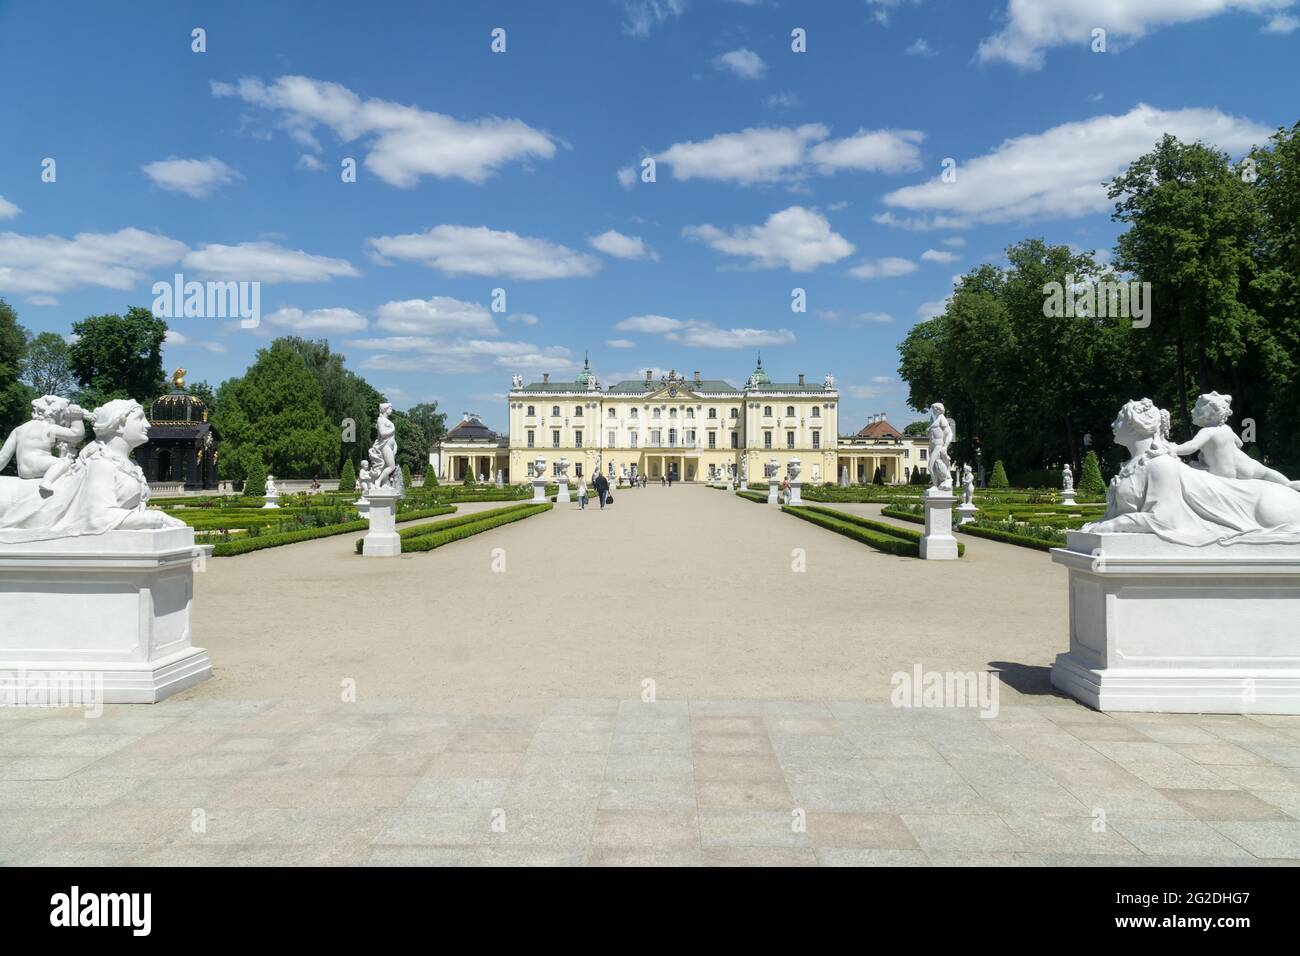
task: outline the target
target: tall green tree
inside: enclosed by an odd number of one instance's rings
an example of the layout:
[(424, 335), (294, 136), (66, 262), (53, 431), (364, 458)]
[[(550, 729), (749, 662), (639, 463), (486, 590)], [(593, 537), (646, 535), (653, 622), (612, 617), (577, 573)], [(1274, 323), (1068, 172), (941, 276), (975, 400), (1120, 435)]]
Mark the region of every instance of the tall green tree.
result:
[(438, 411), (437, 401), (416, 404), (410, 408), (406, 414), (423, 432), (426, 454), (430, 447), (442, 441), (446, 433), (446, 413)]
[[(373, 429), (382, 397), (365, 379), (345, 367), (345, 355), (332, 351), (327, 340), (308, 340), (294, 335), (275, 340), (298, 353), (318, 384), (322, 405), (328, 418), (335, 426), (338, 445), (330, 475), (337, 475), (344, 458), (359, 463), (374, 439)], [(350, 421), (353, 427), (345, 430), (345, 423)], [(353, 441), (345, 441), (347, 435), (355, 436)]]
[(56, 333), (46, 331), (38, 334), (28, 343), (26, 355), (23, 365), (23, 380), (39, 395), (52, 394), (69, 397), (77, 381), (71, 366), (70, 347), (64, 337)]
[(110, 314), (91, 316), (74, 324), (72, 330), (76, 338), (69, 348), (70, 366), (81, 388), (81, 405), (92, 407), (114, 398), (132, 398), (146, 405), (166, 389), (166, 380), (162, 364), (162, 347), (167, 331), (167, 324), (143, 307), (130, 307), (125, 315)]
[(28, 388), (21, 380), (28, 343), (27, 332), (19, 325), (16, 311), (4, 300), (0, 298), (0, 433), (5, 435), (19, 424), (31, 417), (30, 401), (32, 396)]
[(1252, 365), (1248, 353), (1266, 337), (1258, 316), (1242, 299), (1243, 285), (1251, 282), (1255, 268), (1251, 254), (1263, 220), (1255, 191), (1232, 165), (1227, 154), (1200, 143), (1186, 144), (1166, 134), (1152, 151), (1136, 159), (1126, 171), (1108, 184), (1108, 195), (1116, 201), (1113, 219), (1128, 226), (1116, 244), (1116, 265), (1151, 287), (1152, 316), (1143, 353), (1151, 364), (1158, 364), (1161, 347), (1173, 349), (1172, 389), (1165, 388), (1165, 397), (1174, 404), (1182, 434), (1191, 435), (1192, 389), (1229, 391), (1249, 408)]
[(339, 434), (324, 410), (319, 384), (296, 349), (279, 339), (257, 353), (255, 361), (242, 377), (228, 380), (218, 388), (215, 424), (222, 437), (221, 478), (242, 479), (253, 462), (260, 459), (275, 477), (308, 478), (329, 474), (336, 461)]
[(417, 474), (422, 474), (428, 465), (428, 443), (423, 429), (410, 417), (409, 413), (394, 410), (391, 417), (396, 429), (397, 453), (397, 463)]

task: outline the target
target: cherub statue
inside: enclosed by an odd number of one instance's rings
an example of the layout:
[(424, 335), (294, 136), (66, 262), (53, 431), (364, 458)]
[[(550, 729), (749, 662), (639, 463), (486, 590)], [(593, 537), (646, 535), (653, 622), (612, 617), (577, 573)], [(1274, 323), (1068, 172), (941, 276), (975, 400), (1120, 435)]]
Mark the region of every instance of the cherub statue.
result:
[(973, 494), (975, 483), (974, 475), (971, 467), (969, 463), (963, 464), (961, 473), (964, 498), (964, 504), (969, 505), (973, 505)]
[(0, 449), (0, 470), (7, 466), (11, 459), (15, 459), (19, 478), (39, 480), (40, 495), (50, 495), (55, 482), (70, 470), (75, 457), (74, 451), (85, 439), (85, 423), (93, 420), (93, 414), (59, 396), (47, 395), (32, 400), (32, 419), (14, 430)]
[(1073, 476), (1070, 464), (1068, 462), (1064, 464), (1062, 471), (1062, 478), (1063, 494), (1070, 497), (1074, 492), (1074, 483)]
[(362, 497), (364, 497), (369, 488), (372, 478), (368, 462), (363, 462), (360, 468), (356, 484), (357, 489)]
[(1226, 421), (1232, 416), (1231, 396), (1212, 392), (1200, 395), (1192, 411), (1192, 420), (1200, 429), (1189, 442), (1169, 447), (1169, 451), (1181, 457), (1199, 453), (1199, 466), (1220, 477), (1240, 479), (1257, 479), (1275, 482), (1300, 491), (1300, 481), (1292, 481), (1278, 471), (1269, 468), (1251, 458), (1242, 451), (1243, 443)]

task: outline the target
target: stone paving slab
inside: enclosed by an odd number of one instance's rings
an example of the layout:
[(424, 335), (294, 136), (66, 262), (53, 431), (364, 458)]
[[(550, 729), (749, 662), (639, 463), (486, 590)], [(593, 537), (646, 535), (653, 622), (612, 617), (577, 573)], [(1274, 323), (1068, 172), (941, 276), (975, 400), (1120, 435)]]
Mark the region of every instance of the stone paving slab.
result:
[[(1300, 745), (1300, 718), (1099, 714), (1060, 698), (1004, 708), (992, 719), (973, 709), (896, 708), (878, 702), (561, 699), (436, 706), (436, 701), (393, 698), (354, 704), (281, 699), (234, 701), (184, 697), (147, 708), (109, 707), (96, 719), (73, 710), (0, 709), (0, 863), (7, 865), (973, 865), (1293, 865), (1300, 860), (1300, 769), (1289, 765), (1291, 740)], [(1153, 767), (1198, 771), (1151, 780), (1143, 773)]]

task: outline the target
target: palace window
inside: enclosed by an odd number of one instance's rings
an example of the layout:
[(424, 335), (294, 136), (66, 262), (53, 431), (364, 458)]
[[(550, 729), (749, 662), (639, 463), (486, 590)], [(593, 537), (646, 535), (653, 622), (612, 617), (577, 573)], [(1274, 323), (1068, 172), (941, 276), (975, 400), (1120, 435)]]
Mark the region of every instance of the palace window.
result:
[(630, 418), (635, 419), (639, 418), (639, 409), (633, 406), (630, 410)]
[(582, 462), (575, 462), (574, 466), (575, 468), (575, 475), (577, 478), (581, 478), (583, 473), (582, 470)]
[(708, 411), (708, 418), (711, 420), (717, 420), (717, 408), (710, 408)]
[(795, 417), (795, 411), (794, 406), (787, 406), (785, 413), (786, 417)]
[(821, 417), (821, 410), (819, 406), (813, 406), (811, 410), (811, 417), (816, 418)]
[(552, 417), (560, 417), (560, 407), (557, 405), (552, 407)]
[(716, 432), (710, 431), (708, 434), (708, 447), (712, 449), (716, 448)]
[(638, 447), (638, 433), (633, 432), (629, 434), (630, 441), (630, 445), (629, 447), (634, 449)]
[(735, 432), (731, 432), (731, 447), (734, 449), (738, 448), (738, 443), (739, 435)]
[(795, 431), (787, 431), (786, 436), (786, 447), (789, 449), (795, 449)]
[(616, 419), (616, 409), (611, 407), (608, 411), (608, 419)]
[(696, 432), (694, 429), (686, 430), (686, 440), (689, 446), (693, 446), (696, 440)]
[(552, 447), (556, 448), (560, 448), (560, 436), (561, 434), (559, 430), (554, 430), (552, 433)]
[(695, 417), (694, 410), (693, 408), (686, 408), (686, 417), (692, 419)]
[(653, 417), (657, 419), (661, 418), (662, 409), (659, 407), (653, 408)]
[(527, 447), (531, 448), (534, 447), (535, 441), (535, 434), (534, 430), (530, 429), (526, 432), (527, 436)]
[(650, 437), (651, 445), (658, 448), (661, 444), (661, 439), (662, 433), (660, 429), (651, 430)]
[(764, 447), (769, 449), (773, 447), (772, 444), (772, 433), (770, 430), (764, 432)]
[(812, 433), (812, 447), (819, 450), (821, 446), (820, 441), (820, 431), (814, 430)]
[(738, 418), (738, 409), (732, 408), (730, 411), (730, 418), (734, 420)]
[(574, 417), (582, 417), (583, 413), (583, 409), (582, 406), (575, 406)]
[(575, 447), (579, 448), (583, 447), (583, 434), (581, 430), (577, 430), (575, 433)]
[(677, 440), (678, 432), (676, 428), (669, 428), (669, 446), (674, 448), (677, 444)]
[(669, 410), (669, 417), (672, 419), (677, 419), (677, 408), (673, 408)]
[(772, 406), (764, 406), (764, 410), (763, 413), (764, 417), (771, 417), (773, 413)]
[(529, 405), (526, 412), (527, 416), (531, 417), (535, 417), (535, 406)]
[(613, 429), (607, 432), (607, 446), (611, 448), (615, 447), (616, 441), (616, 433)]
[(921, 461), (925, 461), (927, 457), (927, 450), (923, 449), (919, 449), (919, 456)]

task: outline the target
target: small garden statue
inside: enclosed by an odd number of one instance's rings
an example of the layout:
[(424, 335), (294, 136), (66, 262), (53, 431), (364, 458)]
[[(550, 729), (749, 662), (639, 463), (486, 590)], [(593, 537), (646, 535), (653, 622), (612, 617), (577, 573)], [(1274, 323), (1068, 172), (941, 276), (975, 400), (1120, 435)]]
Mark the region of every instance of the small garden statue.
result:
[(1211, 392), (1200, 395), (1192, 411), (1192, 420), (1200, 429), (1190, 441), (1173, 447), (1172, 452), (1179, 456), (1189, 456), (1199, 452), (1199, 461), (1193, 464), (1221, 477), (1228, 478), (1257, 479), (1279, 483), (1300, 492), (1300, 481), (1292, 481), (1278, 471), (1269, 468), (1251, 458), (1242, 451), (1243, 443), (1227, 423), (1232, 414), (1231, 396)]

